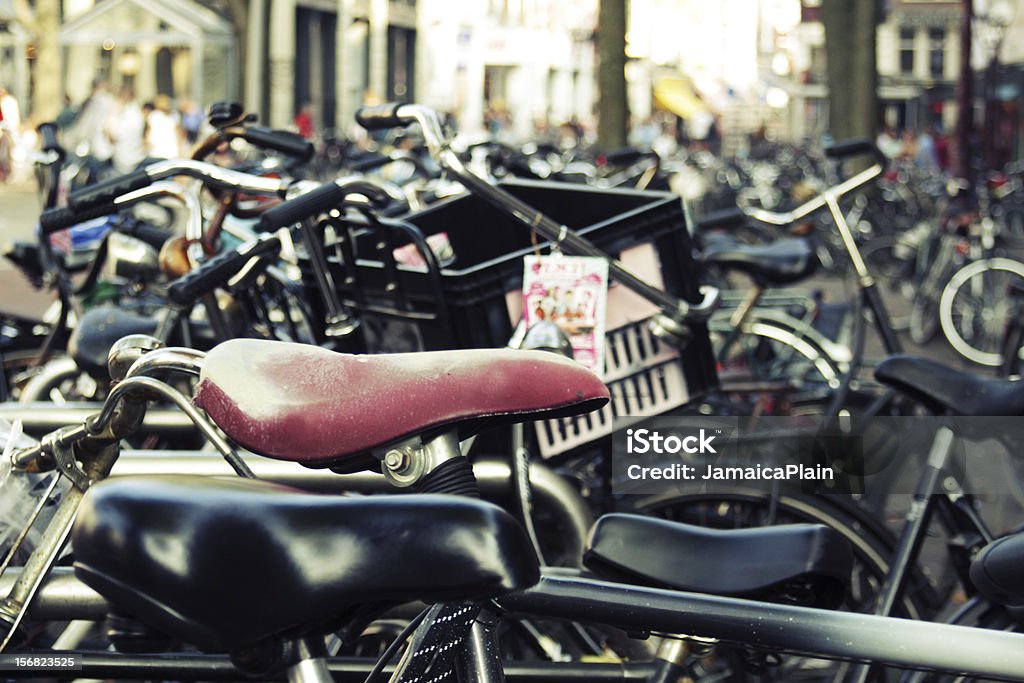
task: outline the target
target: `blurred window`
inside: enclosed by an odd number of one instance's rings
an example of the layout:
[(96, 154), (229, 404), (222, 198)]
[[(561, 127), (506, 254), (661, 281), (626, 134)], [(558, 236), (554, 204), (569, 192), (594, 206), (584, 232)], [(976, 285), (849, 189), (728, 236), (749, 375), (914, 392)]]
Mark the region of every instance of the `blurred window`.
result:
[(900, 73), (905, 74), (912, 74), (914, 70), (914, 42), (916, 31), (913, 27), (902, 27), (899, 31), (899, 59)]
[(945, 28), (930, 28), (928, 33), (929, 37), (929, 74), (934, 79), (942, 79), (944, 75), (945, 61), (945, 50), (946, 32)]

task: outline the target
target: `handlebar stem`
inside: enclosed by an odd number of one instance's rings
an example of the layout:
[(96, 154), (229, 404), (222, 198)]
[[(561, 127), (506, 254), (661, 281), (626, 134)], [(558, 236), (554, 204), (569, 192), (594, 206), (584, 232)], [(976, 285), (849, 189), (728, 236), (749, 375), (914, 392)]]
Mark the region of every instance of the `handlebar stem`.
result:
[(119, 208), (123, 208), (143, 200), (155, 197), (168, 196), (176, 198), (185, 206), (187, 217), (185, 236), (190, 242), (200, 240), (203, 235), (202, 212), (200, 200), (194, 191), (177, 183), (170, 181), (158, 181), (147, 187), (132, 191), (117, 198), (114, 202)]

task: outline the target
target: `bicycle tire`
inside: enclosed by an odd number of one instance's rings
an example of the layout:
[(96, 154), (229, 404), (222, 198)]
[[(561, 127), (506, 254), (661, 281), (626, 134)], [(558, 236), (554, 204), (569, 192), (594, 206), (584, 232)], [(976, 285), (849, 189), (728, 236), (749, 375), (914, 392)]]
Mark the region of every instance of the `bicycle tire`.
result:
[[(1009, 314), (1011, 303), (1006, 295), (1006, 283), (993, 279), (996, 273), (1003, 273), (1019, 279), (1024, 286), (1024, 263), (1004, 257), (996, 257), (972, 262), (955, 272), (944, 288), (940, 297), (938, 310), (941, 329), (954, 350), (963, 357), (975, 363), (990, 367), (998, 367), (1003, 360), (1001, 350), (1005, 321), (998, 316), (1001, 311), (1004, 317)], [(964, 334), (971, 331), (976, 334)]]

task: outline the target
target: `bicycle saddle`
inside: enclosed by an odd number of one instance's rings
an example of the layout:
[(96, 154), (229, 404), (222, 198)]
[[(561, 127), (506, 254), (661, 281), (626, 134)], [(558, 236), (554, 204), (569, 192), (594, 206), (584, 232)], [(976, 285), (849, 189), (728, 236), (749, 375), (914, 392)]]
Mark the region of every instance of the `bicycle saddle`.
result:
[(779, 239), (767, 245), (747, 246), (724, 240), (711, 241), (702, 256), (703, 263), (743, 272), (759, 284), (764, 286), (781, 285), (801, 280), (814, 272), (817, 264), (812, 248), (806, 239), (799, 238)]
[(540, 575), (535, 555), (519, 524), (508, 513), (487, 502), (454, 496), (424, 495), (349, 497), (310, 494), (262, 481), (179, 475), (112, 479), (95, 485), (83, 501), (72, 532), (76, 575), (120, 610), (180, 640), (208, 651), (226, 651), (265, 639), (323, 632), (342, 622), (348, 609), (380, 603), (416, 601), (460, 601), (486, 599), (535, 584)]
[[(158, 327), (158, 320), (151, 316), (140, 315), (111, 306), (102, 306), (86, 311), (68, 339), (68, 353), (80, 369), (99, 381), (110, 382), (107, 364), (109, 351), (113, 345), (123, 337), (134, 334), (153, 335)], [(188, 321), (189, 329), (193, 346), (200, 349), (209, 348), (214, 342), (213, 332), (208, 324), (197, 321)]]
[(994, 541), (981, 550), (972, 562), (970, 568), (971, 581), (982, 595), (999, 604), (1014, 607), (1024, 606), (1024, 574), (1020, 570), (1024, 563), (1024, 534), (1017, 533)]
[(792, 603), (824, 608), (835, 608), (843, 601), (849, 584), (853, 563), (852, 551), (848, 543), (837, 531), (823, 525), (797, 524), (745, 529), (720, 530), (632, 514), (613, 513), (602, 516), (592, 531), (590, 543), (584, 557), (584, 565), (599, 576), (626, 582), (715, 595)]
[(609, 400), (608, 390), (598, 377), (579, 364), (553, 353), (500, 349), (443, 351), (380, 355), (347, 355), (308, 345), (236, 338), (216, 346), (206, 357), (194, 401), (235, 441), (256, 453), (318, 467), (340, 466), (342, 462), (399, 440), (433, 431), (457, 427), (463, 436), (497, 424), (579, 414), (599, 408)]
[(954, 369), (928, 359), (904, 355), (897, 355), (886, 359), (876, 369), (874, 375), (877, 380), (909, 396), (938, 414), (949, 413), (962, 416), (1024, 416), (1024, 382), (982, 377)]

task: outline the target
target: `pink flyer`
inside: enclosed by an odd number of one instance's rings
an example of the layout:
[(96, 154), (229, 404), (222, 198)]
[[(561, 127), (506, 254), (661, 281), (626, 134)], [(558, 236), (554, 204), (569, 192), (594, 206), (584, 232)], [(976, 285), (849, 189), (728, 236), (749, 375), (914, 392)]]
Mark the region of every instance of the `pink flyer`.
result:
[(540, 321), (549, 321), (557, 324), (566, 332), (572, 344), (575, 359), (599, 375), (604, 372), (605, 317), (608, 289), (608, 265), (605, 259), (552, 255), (548, 256), (526, 256), (523, 288), (524, 300), (524, 318), (527, 329)]

